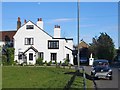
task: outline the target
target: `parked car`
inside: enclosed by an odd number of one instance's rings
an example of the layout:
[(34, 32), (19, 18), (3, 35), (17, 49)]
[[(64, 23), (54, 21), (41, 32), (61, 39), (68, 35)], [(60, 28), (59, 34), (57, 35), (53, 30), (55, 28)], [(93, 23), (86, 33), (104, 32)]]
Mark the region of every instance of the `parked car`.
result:
[(80, 59), (80, 63), (83, 64), (88, 64), (88, 59), (85, 57), (81, 57)]
[(112, 69), (110, 68), (108, 60), (94, 60), (92, 69), (91, 74), (92, 77), (95, 78), (103, 78), (107, 79), (112, 80)]

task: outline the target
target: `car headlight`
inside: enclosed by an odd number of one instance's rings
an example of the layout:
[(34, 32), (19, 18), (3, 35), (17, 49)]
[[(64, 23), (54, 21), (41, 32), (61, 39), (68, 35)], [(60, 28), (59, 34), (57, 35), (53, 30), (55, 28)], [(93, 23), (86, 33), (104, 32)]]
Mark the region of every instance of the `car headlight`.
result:
[(95, 70), (91, 71), (94, 73), (95, 73)]
[(109, 71), (110, 72), (112, 72), (111, 68)]
[(112, 70), (110, 69), (108, 74), (111, 75), (112, 75)]

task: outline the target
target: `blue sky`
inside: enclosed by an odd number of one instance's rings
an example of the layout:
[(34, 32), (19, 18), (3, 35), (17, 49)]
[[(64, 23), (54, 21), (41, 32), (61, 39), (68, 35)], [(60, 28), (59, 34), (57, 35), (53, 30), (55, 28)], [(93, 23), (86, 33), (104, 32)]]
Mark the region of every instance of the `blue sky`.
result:
[[(12, 2), (3, 2), (2, 5), (2, 30), (16, 30), (16, 24), (18, 15), (21, 19), (22, 25), (24, 21), (24, 19), (33, 21), (35, 23), (37, 22), (37, 18), (42, 18), (44, 22), (44, 30), (50, 34), (51, 35), (53, 35), (54, 31), (53, 33), (54, 24), (55, 26), (57, 24), (61, 26), (62, 37), (73, 37), (75, 45), (76, 43), (77, 45), (77, 3), (75, 2), (33, 2), (23, 2), (25, 3), (19, 2), (14, 3)], [(110, 35), (115, 43), (115, 46), (118, 47), (118, 7), (118, 3), (116, 2), (102, 2), (104, 3), (98, 2), (80, 2), (80, 39), (82, 39), (88, 43), (91, 43), (93, 37), (101, 35), (100, 34), (100, 32), (105, 32)]]

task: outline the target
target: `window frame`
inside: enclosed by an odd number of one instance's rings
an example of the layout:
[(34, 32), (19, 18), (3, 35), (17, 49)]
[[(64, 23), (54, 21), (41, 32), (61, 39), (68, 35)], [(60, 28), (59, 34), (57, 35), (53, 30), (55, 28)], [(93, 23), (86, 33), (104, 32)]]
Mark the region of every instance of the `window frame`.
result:
[(44, 59), (44, 52), (38, 52), (38, 58)]
[(48, 40), (48, 49), (59, 49), (59, 40)]
[[(57, 61), (57, 53), (51, 53), (50, 57), (51, 61)], [(55, 55), (55, 56), (54, 57), (54, 55)]]
[[(25, 45), (34, 45), (34, 38), (26, 38), (24, 39), (25, 41)], [(30, 43), (28, 43), (28, 39), (30, 39)]]
[(34, 29), (34, 25), (26, 25), (26, 29), (29, 30), (30, 30)]

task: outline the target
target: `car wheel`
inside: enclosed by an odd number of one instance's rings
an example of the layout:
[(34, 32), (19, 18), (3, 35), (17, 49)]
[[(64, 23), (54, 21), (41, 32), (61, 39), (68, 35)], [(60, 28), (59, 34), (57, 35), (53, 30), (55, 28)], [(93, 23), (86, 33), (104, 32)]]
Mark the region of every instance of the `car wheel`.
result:
[(108, 80), (112, 80), (112, 76), (108, 78), (110, 79)]

